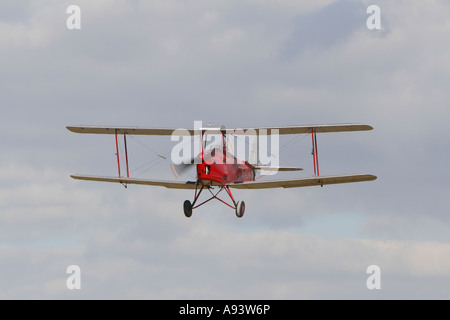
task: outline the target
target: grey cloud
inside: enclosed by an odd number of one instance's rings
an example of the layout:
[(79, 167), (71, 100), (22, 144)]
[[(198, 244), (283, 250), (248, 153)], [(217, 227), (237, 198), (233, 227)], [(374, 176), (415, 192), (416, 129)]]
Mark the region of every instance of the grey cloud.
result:
[(32, 8), (33, 9), (31, 5), (33, 1), (31, 0), (16, 1), (12, 0), (5, 0), (0, 3), (0, 21), (7, 22), (22, 22), (27, 20), (33, 16)]
[[(338, 0), (316, 11), (298, 16), (293, 19), (293, 31), (282, 47), (281, 54), (284, 59), (290, 59), (308, 50), (326, 50), (337, 45), (344, 45), (352, 36), (356, 32), (366, 30), (366, 20), (368, 16), (366, 13), (367, 6), (360, 1), (348, 0)], [(377, 34), (385, 34), (385, 31), (378, 31)]]
[[(409, 7), (390, 2), (382, 3), (383, 17), (392, 16), (398, 31), (381, 38), (365, 32), (366, 6), (357, 1), (339, 1), (307, 14), (284, 9), (282, 4), (247, 3), (236, 0), (215, 8), (212, 20), (196, 23), (212, 7), (210, 1), (182, 3), (175, 1), (108, 2), (80, 1), (83, 16), (82, 30), (72, 32), (65, 29), (65, 6), (71, 2), (44, 1), (39, 9), (26, 2), (3, 21), (2, 37), (14, 45), (0, 47), (1, 144), (0, 165), (0, 221), (1, 261), (8, 261), (1, 268), (2, 297), (124, 298), (313, 298), (442, 297), (447, 294), (448, 264), (448, 149), (448, 96), (445, 90), (449, 72), (447, 42), (432, 39), (448, 39), (448, 30), (441, 28), (446, 6), (438, 2), (441, 10), (431, 10), (421, 1), (412, 1)], [(376, 128), (370, 132), (319, 136), (321, 174), (368, 172), (380, 177), (371, 183), (288, 190), (236, 191), (235, 198), (246, 201), (248, 211), (242, 220), (236, 219), (232, 210), (217, 203), (207, 203), (186, 220), (181, 209), (183, 201), (194, 196), (189, 192), (150, 188), (72, 181), (68, 175), (72, 173), (115, 175), (117, 170), (113, 137), (72, 134), (64, 126), (74, 124), (191, 127), (195, 119), (231, 127), (285, 125), (316, 123), (365, 122)], [(302, 177), (312, 174), (311, 139), (307, 135), (284, 151), (282, 164), (303, 167)], [(376, 296), (365, 288), (365, 267), (375, 259), (382, 265), (388, 285)], [(68, 292), (65, 286), (65, 266), (80, 263), (85, 287), (78, 293)], [(132, 139), (128, 139), (131, 170), (157, 157)], [(171, 150), (170, 139), (138, 138), (161, 154)], [(173, 179), (164, 161), (144, 174), (150, 178)], [(417, 260), (422, 257), (439, 262), (435, 270)], [(312, 49), (315, 54), (306, 59), (293, 59)], [(14, 29), (17, 20), (27, 28)], [(408, 29), (415, 20), (421, 28)], [(413, 292), (411, 283), (424, 290)], [(33, 24), (27, 24), (31, 12)], [(291, 140), (282, 138), (281, 145)]]

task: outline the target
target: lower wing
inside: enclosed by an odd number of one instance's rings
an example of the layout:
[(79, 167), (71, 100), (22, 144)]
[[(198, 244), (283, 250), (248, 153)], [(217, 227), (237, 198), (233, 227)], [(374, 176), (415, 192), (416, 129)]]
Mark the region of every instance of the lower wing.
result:
[(71, 175), (72, 179), (92, 181), (108, 182), (126, 184), (135, 184), (156, 186), (160, 186), (168, 188), (179, 189), (196, 189), (196, 182), (190, 181), (183, 182), (173, 181), (158, 180), (138, 179), (134, 178), (114, 177), (91, 176), (83, 175)]
[(373, 175), (367, 174), (357, 174), (355, 175), (327, 176), (312, 177), (306, 178), (284, 180), (260, 181), (262, 182), (253, 181), (231, 184), (230, 183), (229, 187), (240, 189), (255, 189), (278, 188), (292, 188), (296, 187), (321, 186), (331, 184), (352, 183), (356, 182), (371, 181), (376, 179), (377, 177)]
[[(230, 184), (227, 186), (238, 189), (255, 189), (278, 188), (292, 188), (297, 187), (320, 186), (332, 184), (350, 183), (368, 181), (372, 181), (376, 179), (376, 176), (368, 174), (357, 174), (355, 175), (328, 176), (283, 180), (253, 181), (248, 181), (239, 183)], [(156, 180), (130, 178), (118, 177), (91, 176), (85, 175), (70, 175), (74, 179), (81, 180), (107, 182), (126, 184), (132, 184), (156, 186), (160, 186), (175, 189), (195, 189), (198, 182), (192, 181), (180, 182), (176, 181)]]

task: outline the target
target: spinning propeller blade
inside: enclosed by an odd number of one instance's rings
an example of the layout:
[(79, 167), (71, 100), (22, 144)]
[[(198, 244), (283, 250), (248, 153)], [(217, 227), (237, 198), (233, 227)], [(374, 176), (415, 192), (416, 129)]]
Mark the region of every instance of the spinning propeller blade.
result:
[(199, 155), (195, 156), (197, 157), (193, 157), (188, 161), (190, 162), (186, 162), (179, 164), (170, 163), (169, 166), (173, 176), (175, 177), (173, 178), (179, 179), (181, 175), (187, 171), (189, 169), (196, 164), (195, 162), (200, 159)]

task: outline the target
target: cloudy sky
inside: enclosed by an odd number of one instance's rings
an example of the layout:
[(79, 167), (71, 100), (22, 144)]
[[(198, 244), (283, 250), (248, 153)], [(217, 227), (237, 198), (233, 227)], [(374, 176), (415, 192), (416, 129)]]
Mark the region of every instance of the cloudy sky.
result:
[[(0, 298), (5, 299), (337, 299), (450, 299), (450, 249), (449, 150), (450, 26), (448, 1), (268, 0), (205, 1), (43, 0), (2, 1), (0, 5), (0, 95), (1, 99), (0, 178)], [(215, 201), (198, 209), (189, 220), (183, 216), (182, 201), (194, 197), (191, 191), (159, 188), (75, 181), (68, 176), (74, 173), (115, 175), (117, 170), (113, 136), (74, 135), (64, 128), (68, 125), (122, 125), (126, 126), (191, 128), (196, 120), (225, 126), (229, 128), (330, 123), (364, 123), (374, 126), (373, 132), (319, 134), (320, 174), (370, 173), (379, 177), (375, 182), (310, 188), (235, 191), (235, 197), (246, 201), (246, 215), (238, 220), (232, 210)], [(167, 161), (157, 156), (169, 153), (174, 143), (163, 137), (129, 137), (129, 153), (132, 176), (172, 179)], [(313, 175), (310, 136), (281, 138), (281, 164), (304, 167), (301, 177)], [(77, 4), (81, 10), (81, 30), (69, 30), (66, 25), (68, 5)], [(81, 272), (81, 290), (69, 290), (66, 285), (68, 265), (79, 265)], [(367, 29), (367, 6), (374, 4), (381, 8), (381, 30)], [(381, 271), (381, 290), (368, 290), (366, 268), (377, 264)]]

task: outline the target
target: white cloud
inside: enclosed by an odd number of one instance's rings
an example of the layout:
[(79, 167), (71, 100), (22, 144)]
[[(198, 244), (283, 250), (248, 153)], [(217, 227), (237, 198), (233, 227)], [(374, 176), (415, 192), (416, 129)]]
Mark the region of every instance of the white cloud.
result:
[[(440, 293), (426, 290), (415, 293), (404, 291), (402, 287), (414, 282), (419, 288), (436, 278), (449, 279), (449, 243), (429, 242), (387, 241), (356, 239), (339, 239), (325, 240), (313, 235), (304, 235), (281, 231), (267, 231), (243, 234), (238, 231), (210, 224), (203, 227), (189, 225), (187, 233), (176, 235), (166, 240), (157, 239), (136, 243), (132, 238), (132, 230), (125, 239), (118, 237), (91, 239), (88, 248), (82, 250), (50, 248), (46, 249), (25, 247), (19, 255), (16, 247), (2, 247), (2, 260), (9, 262), (3, 269), (4, 297), (70, 298), (73, 293), (65, 289), (64, 267), (74, 263), (81, 267), (82, 287), (78, 297), (117, 298), (197, 299), (218, 298), (251, 299), (289, 299), (327, 297), (332, 298), (371, 298), (371, 292), (365, 287), (366, 269), (371, 264), (379, 264), (382, 274), (382, 289), (378, 297), (399, 298), (434, 298), (447, 291), (443, 286)], [(108, 229), (98, 225), (92, 233)], [(27, 270), (41, 270), (39, 277)], [(155, 230), (148, 224), (149, 233)], [(110, 292), (108, 288), (121, 288)], [(9, 268), (21, 265), (19, 269)], [(345, 287), (346, 294), (341, 295)]]

